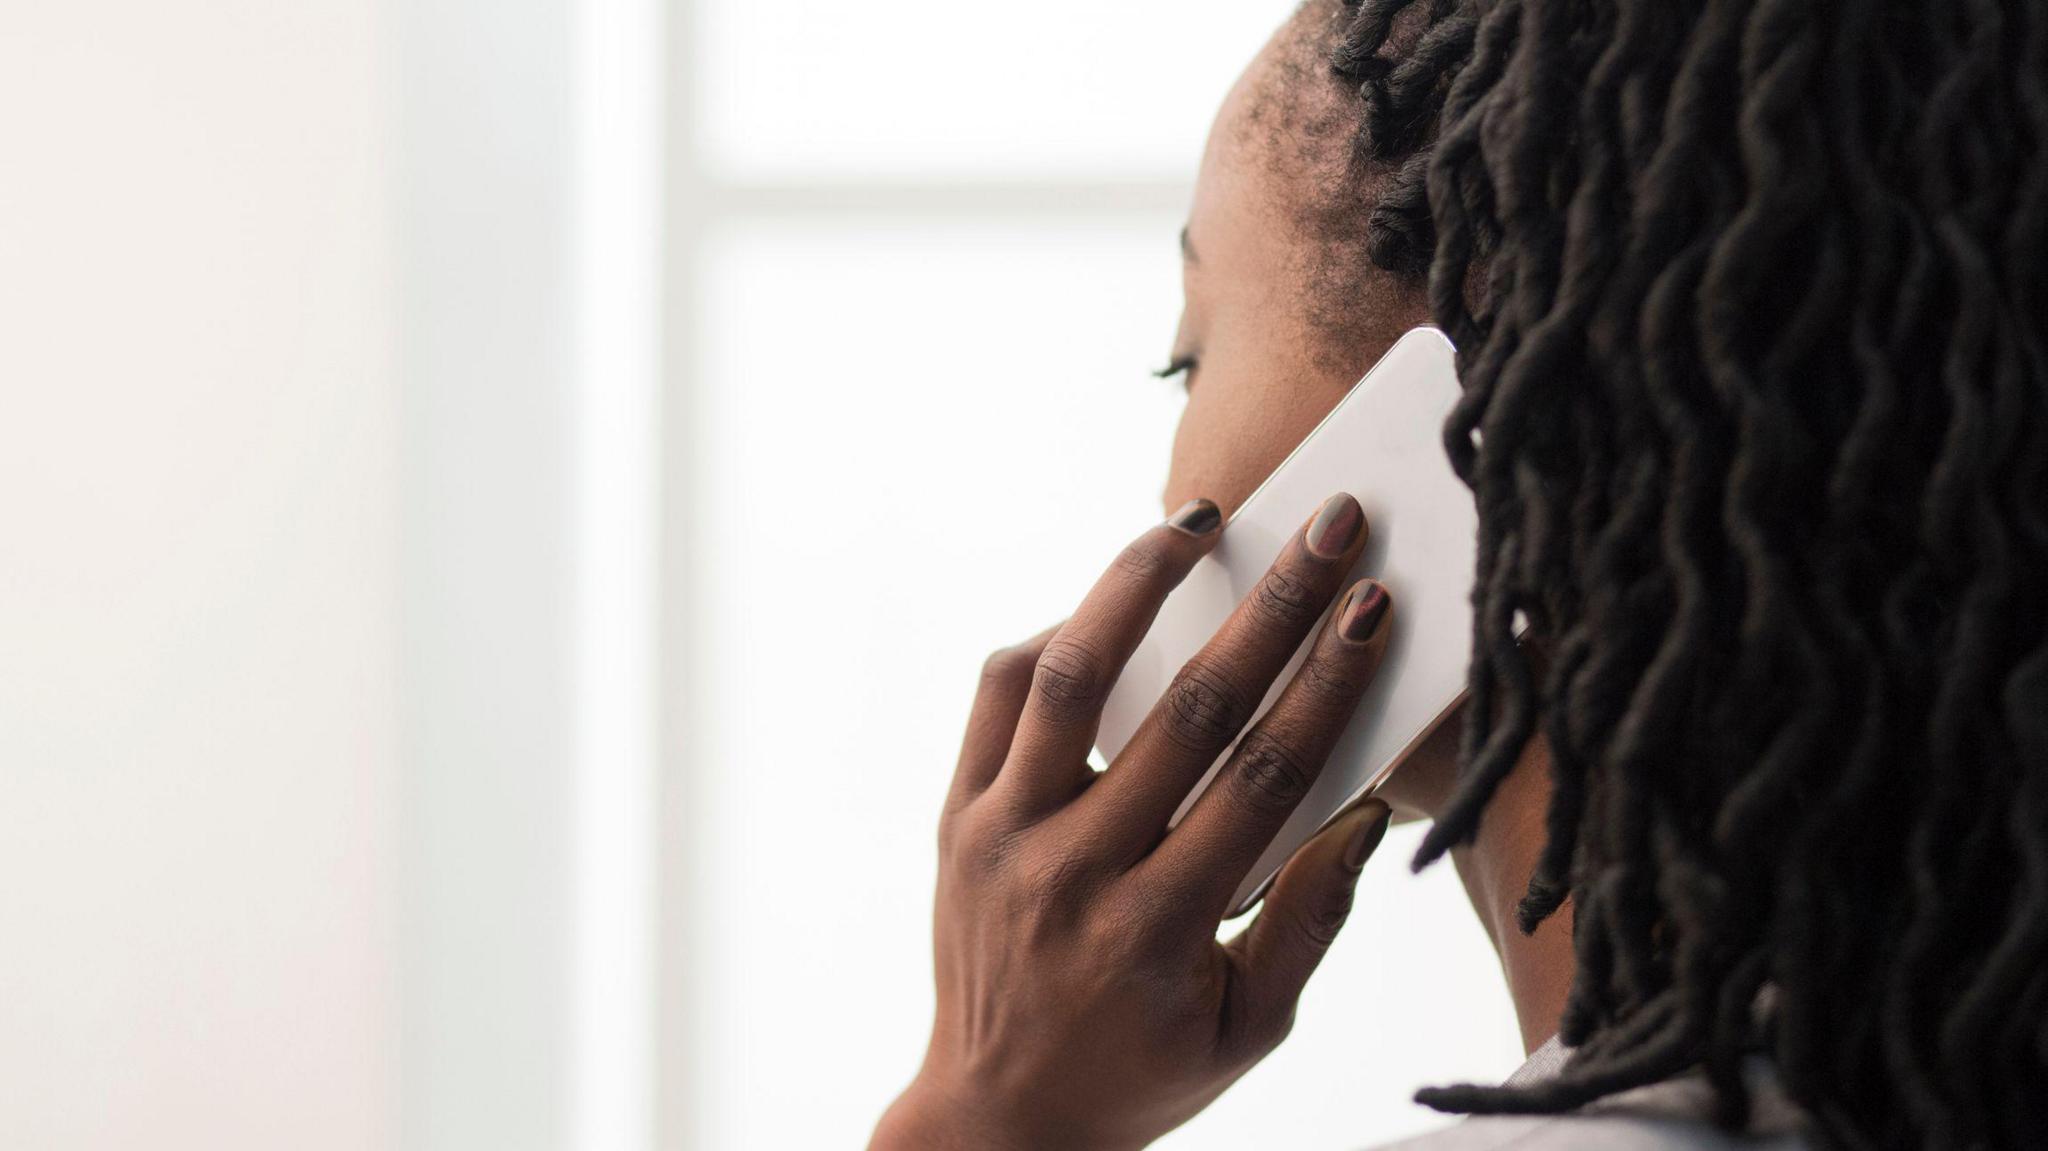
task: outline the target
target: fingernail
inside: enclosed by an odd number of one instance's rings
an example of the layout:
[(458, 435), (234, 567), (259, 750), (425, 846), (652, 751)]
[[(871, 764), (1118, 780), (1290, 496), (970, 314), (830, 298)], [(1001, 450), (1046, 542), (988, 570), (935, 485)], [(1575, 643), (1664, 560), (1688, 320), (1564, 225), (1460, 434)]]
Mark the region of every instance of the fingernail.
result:
[(1173, 528), (1191, 536), (1202, 537), (1214, 531), (1222, 524), (1221, 512), (1217, 505), (1205, 499), (1196, 499), (1190, 501), (1172, 515), (1167, 522)]
[(1346, 869), (1355, 874), (1361, 871), (1382, 840), (1390, 824), (1392, 812), (1387, 805), (1377, 800), (1367, 800), (1352, 817), (1359, 821), (1352, 833), (1343, 860)]
[(1371, 640), (1379, 629), (1387, 613), (1390, 599), (1383, 585), (1368, 578), (1354, 585), (1339, 615), (1338, 632), (1343, 639), (1353, 644), (1362, 644)]
[(1340, 557), (1356, 539), (1364, 523), (1364, 514), (1358, 502), (1350, 494), (1340, 493), (1324, 503), (1309, 527), (1306, 538), (1309, 551), (1322, 558), (1331, 559)]

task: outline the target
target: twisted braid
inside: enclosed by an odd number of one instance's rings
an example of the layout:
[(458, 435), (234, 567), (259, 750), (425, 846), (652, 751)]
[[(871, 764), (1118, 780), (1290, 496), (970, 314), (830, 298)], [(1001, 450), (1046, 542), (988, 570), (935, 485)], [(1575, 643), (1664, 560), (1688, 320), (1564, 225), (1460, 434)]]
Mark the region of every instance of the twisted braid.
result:
[[(1444, 437), (1480, 511), (1474, 645), (1460, 786), (1417, 854), (1419, 867), (1473, 836), (1493, 793), (1537, 731), (1550, 743), (1555, 783), (1546, 846), (1519, 912), (1527, 931), (1572, 899), (1578, 968), (1561, 1031), (1576, 1053), (1563, 1076), (1532, 1088), (1431, 1088), (1422, 1101), (1461, 1112), (1558, 1112), (1695, 1067), (1707, 1074), (1730, 1126), (1747, 1119), (1742, 1058), (1764, 1050), (1829, 1145), (1878, 1149), (2048, 1146), (2048, 10), (2032, 0), (1929, 0), (1907, 5), (1730, 0), (1344, 0), (1331, 70), (1359, 95), (1355, 152), (1393, 171), (1370, 217), (1367, 253), (1382, 268), (1425, 274), (1435, 316), (1457, 345), (1464, 393)], [(1394, 26), (1412, 9), (1422, 30), (1395, 52)], [(1518, 618), (1541, 640), (1542, 667), (1514, 637)]]

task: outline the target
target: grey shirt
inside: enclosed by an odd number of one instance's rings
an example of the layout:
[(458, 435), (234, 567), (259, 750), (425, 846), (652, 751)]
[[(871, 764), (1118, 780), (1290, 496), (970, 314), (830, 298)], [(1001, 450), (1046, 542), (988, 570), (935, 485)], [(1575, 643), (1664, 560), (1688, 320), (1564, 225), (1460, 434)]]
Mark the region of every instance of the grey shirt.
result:
[[(1567, 1115), (1475, 1117), (1438, 1132), (1387, 1145), (1379, 1151), (1808, 1151), (1804, 1117), (1779, 1089), (1766, 1063), (1754, 1059), (1744, 1071), (1753, 1095), (1753, 1118), (1748, 1134), (1737, 1136), (1721, 1131), (1709, 1122), (1713, 1092), (1701, 1075), (1693, 1074), (1609, 1097)], [(1537, 1082), (1559, 1074), (1569, 1052), (1555, 1038), (1539, 1048), (1507, 1082), (1508, 1086)]]

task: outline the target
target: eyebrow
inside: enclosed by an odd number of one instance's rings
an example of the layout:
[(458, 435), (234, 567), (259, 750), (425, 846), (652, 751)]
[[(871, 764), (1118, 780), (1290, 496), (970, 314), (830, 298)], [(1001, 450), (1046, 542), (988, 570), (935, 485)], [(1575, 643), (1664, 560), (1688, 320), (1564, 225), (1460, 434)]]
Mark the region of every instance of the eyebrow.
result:
[(1190, 240), (1188, 228), (1184, 226), (1179, 233), (1179, 246), (1184, 261), (1189, 264), (1195, 264), (1199, 261), (1193, 246)]

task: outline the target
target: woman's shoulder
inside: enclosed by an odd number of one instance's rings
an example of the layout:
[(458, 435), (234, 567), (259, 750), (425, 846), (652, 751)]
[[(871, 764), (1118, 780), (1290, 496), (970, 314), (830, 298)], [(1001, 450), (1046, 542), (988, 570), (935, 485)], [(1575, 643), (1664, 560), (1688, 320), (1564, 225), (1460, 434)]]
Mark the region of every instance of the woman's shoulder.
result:
[(1683, 1151), (1808, 1151), (1812, 1144), (1798, 1131), (1736, 1135), (1721, 1131), (1703, 1120), (1597, 1110), (1558, 1116), (1487, 1117), (1470, 1119), (1444, 1130), (1383, 1146), (1379, 1151)]
[[(1768, 1064), (1758, 1058), (1745, 1071), (1752, 1095), (1752, 1120), (1746, 1133), (1723, 1131), (1709, 1121), (1714, 1095), (1703, 1076), (1691, 1075), (1618, 1094), (1565, 1115), (1475, 1117), (1439, 1131), (1386, 1145), (1377, 1151), (1621, 1151), (1806, 1151), (1814, 1145), (1807, 1136), (1804, 1116), (1780, 1091)], [(1554, 1041), (1532, 1055), (1528, 1064), (1508, 1081), (1512, 1086), (1555, 1075), (1568, 1053)]]

